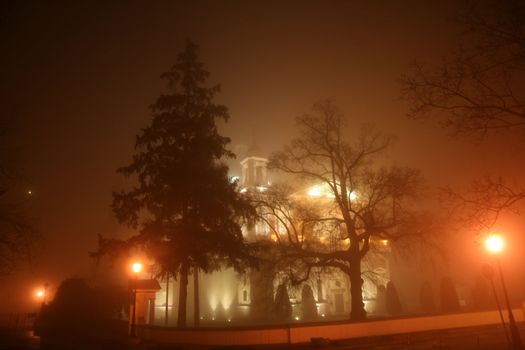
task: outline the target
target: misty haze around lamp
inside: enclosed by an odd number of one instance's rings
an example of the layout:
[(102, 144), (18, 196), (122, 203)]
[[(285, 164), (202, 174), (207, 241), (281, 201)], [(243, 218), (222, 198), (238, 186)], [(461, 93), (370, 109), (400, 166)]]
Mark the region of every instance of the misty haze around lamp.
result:
[[(504, 250), (506, 245), (505, 239), (502, 235), (493, 233), (489, 235), (485, 240), (485, 247), (488, 252), (494, 255), (500, 278), (505, 300), (508, 311), (509, 322), (509, 326), (511, 337), (511, 344), (512, 348), (521, 349), (522, 345), (520, 336), (514, 317), (510, 303), (506, 286), (499, 257)], [(491, 279), (487, 276), (491, 276), (492, 274), (486, 266), (484, 273), (488, 279)], [(495, 293), (495, 287), (494, 290)]]
[[(132, 282), (131, 286), (132, 292), (132, 313), (131, 317), (130, 334), (131, 337), (136, 337), (136, 320), (135, 322), (136, 314), (136, 287), (135, 287)], [(138, 274), (142, 271), (143, 265), (139, 262), (135, 262), (131, 264), (131, 270), (133, 274), (133, 280), (136, 280), (138, 278)]]

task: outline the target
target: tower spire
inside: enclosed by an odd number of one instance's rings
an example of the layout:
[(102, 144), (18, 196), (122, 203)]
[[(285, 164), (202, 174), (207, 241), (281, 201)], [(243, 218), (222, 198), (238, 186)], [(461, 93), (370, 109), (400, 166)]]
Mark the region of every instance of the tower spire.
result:
[(250, 146), (248, 148), (246, 157), (263, 157), (262, 151), (261, 150), (257, 143), (256, 132), (256, 128), (254, 127), (256, 126), (252, 127), (252, 138)]

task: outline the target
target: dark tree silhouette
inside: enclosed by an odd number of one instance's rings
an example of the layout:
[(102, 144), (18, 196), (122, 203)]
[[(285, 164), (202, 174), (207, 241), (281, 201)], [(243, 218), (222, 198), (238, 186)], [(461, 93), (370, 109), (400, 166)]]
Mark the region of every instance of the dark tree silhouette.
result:
[(487, 281), (487, 279), (480, 275), (476, 277), (475, 283), (472, 290), (472, 299), (473, 305), (475, 309), (482, 310), (490, 308), (493, 304), (493, 298), (491, 295), (490, 287)]
[(420, 291), (420, 305), (421, 309), (424, 313), (431, 314), (436, 312), (436, 307), (435, 303), (434, 296), (431, 284), (427, 281), (426, 281), (422, 283)]
[(395, 316), (400, 315), (402, 312), (402, 307), (397, 290), (397, 289), (392, 281), (387, 282), (386, 291), (386, 309), (389, 314)]
[(441, 281), (440, 286), (440, 290), (441, 310), (444, 312), (456, 312), (460, 311), (460, 307), (459, 300), (453, 281), (448, 277), (444, 277)]
[(309, 284), (305, 284), (302, 289), (301, 294), (301, 313), (303, 321), (313, 321), (318, 319), (318, 315), (316, 303), (313, 293), (312, 289)]
[[(436, 118), (455, 135), (464, 134), (488, 135), (494, 131), (517, 134), (521, 139), (525, 132), (525, 2), (518, 0), (489, 0), (485, 1), (468, 1), (458, 17), (459, 23), (464, 28), (461, 46), (443, 60), (441, 65), (435, 68), (415, 62), (410, 73), (401, 78), (402, 96), (409, 104), (409, 116), (416, 119), (431, 117)], [(525, 199), (525, 189), (521, 186), (496, 178), (486, 178), (475, 182), (467, 189), (460, 191), (449, 189), (444, 190), (454, 206), (459, 207), (466, 212), (460, 211), (461, 218), (469, 223), (479, 224), (484, 227), (490, 227), (497, 219), (502, 210), (517, 208), (515, 204)]]
[[(352, 145), (344, 139), (346, 122), (342, 114), (332, 101), (324, 101), (314, 105), (312, 113), (301, 116), (297, 120), (300, 135), (281, 151), (272, 155), (269, 167), (297, 177), (299, 183), (319, 186), (319, 196), (312, 200), (305, 194), (302, 200), (297, 193), (301, 188), (274, 187), (255, 200), (260, 218), (268, 224), (279, 244), (281, 254), (295, 270), (297, 277), (291, 283), (300, 283), (308, 280), (313, 268), (335, 268), (348, 275), (351, 283), (351, 319), (362, 319), (366, 317), (362, 295), (362, 280), (361, 263), (373, 245), (379, 245), (379, 239), (390, 239), (394, 240), (413, 235), (417, 232), (408, 227), (413, 218), (410, 207), (420, 183), (419, 171), (397, 167), (389, 168), (381, 167), (373, 163), (389, 145), (390, 139), (366, 127)], [(322, 188), (327, 195), (320, 194)]]
[(404, 97), (410, 104), (409, 116), (416, 118), (432, 116), (442, 119), (444, 125), (450, 128), (456, 133), (477, 133), (486, 134), (493, 130), (509, 130), (525, 132), (525, 93), (523, 80), (525, 69), (525, 4), (518, 0), (489, 0), (485, 1), (468, 1), (458, 19), (465, 30), (462, 45), (437, 68), (433, 70), (421, 64), (415, 64), (411, 72), (401, 79)]
[(129, 294), (126, 290), (115, 288), (102, 290), (92, 288), (82, 278), (68, 278), (60, 284), (53, 300), (43, 307), (35, 326), (37, 332), (47, 340), (64, 342), (71, 338), (85, 338), (96, 338), (113, 336), (117, 325), (114, 321), (118, 313), (125, 306), (129, 305)]
[[(127, 176), (133, 176), (138, 182), (131, 190), (114, 193), (113, 209), (120, 222), (138, 229), (138, 234), (127, 241), (126, 245), (142, 247), (156, 262), (162, 275), (167, 272), (179, 278), (180, 283), (178, 317), (178, 326), (183, 327), (186, 323), (186, 306), (188, 275), (192, 269), (200, 269), (207, 272), (216, 268), (223, 263), (230, 265), (239, 270), (250, 260), (245, 248), (241, 231), (241, 219), (253, 213), (249, 203), (238, 194), (235, 184), (230, 183), (227, 174), (228, 168), (221, 160), (235, 156), (226, 147), (230, 140), (217, 132), (216, 120), (229, 120), (227, 107), (213, 102), (213, 98), (220, 90), (220, 86), (207, 87), (205, 83), (209, 75), (197, 57), (197, 47), (189, 42), (171, 70), (161, 75), (167, 82), (169, 93), (160, 96), (151, 107), (152, 115), (151, 124), (137, 136), (135, 147), (136, 152), (130, 165), (120, 168), (119, 172)], [(114, 241), (101, 241), (101, 252), (114, 245)]]
[(277, 289), (274, 302), (275, 316), (279, 321), (289, 321), (291, 317), (292, 313), (292, 309), (287, 289), (285, 284), (280, 284)]
[(376, 296), (375, 307), (374, 312), (377, 314), (384, 314), (386, 311), (386, 287), (383, 285), (378, 285), (376, 288)]

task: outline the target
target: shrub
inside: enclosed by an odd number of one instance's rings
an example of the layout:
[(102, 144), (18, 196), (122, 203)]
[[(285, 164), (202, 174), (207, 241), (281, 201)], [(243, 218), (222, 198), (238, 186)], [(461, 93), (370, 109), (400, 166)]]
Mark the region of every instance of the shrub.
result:
[(289, 320), (292, 314), (292, 308), (290, 303), (289, 296), (287, 290), (286, 285), (282, 284), (278, 286), (274, 302), (275, 316), (278, 320), (286, 321)]
[(491, 295), (490, 291), (489, 286), (486, 279), (482, 276), (477, 276), (474, 287), (472, 291), (472, 300), (474, 308), (480, 310), (487, 309), (494, 304), (491, 299)]
[(429, 313), (429, 314), (437, 312), (436, 311), (436, 307), (433, 293), (432, 288), (429, 282), (427, 281), (426, 281), (422, 283), (420, 291), (420, 304), (421, 310), (425, 313)]
[(301, 312), (303, 320), (316, 320), (318, 317), (316, 302), (311, 287), (307, 284), (305, 284), (302, 289), (301, 298), (302, 296), (301, 307)]
[(118, 310), (128, 303), (127, 299), (128, 295), (125, 290), (97, 290), (90, 288), (84, 280), (79, 278), (70, 278), (63, 281), (59, 287), (53, 300), (43, 308), (36, 322), (35, 328), (36, 332), (44, 337), (53, 338), (84, 336), (95, 337), (112, 331), (114, 325), (114, 321), (117, 317)]
[(441, 308), (443, 312), (458, 312), (460, 309), (459, 299), (456, 290), (452, 281), (450, 277), (445, 277), (441, 279), (440, 290)]
[(386, 287), (383, 285), (378, 285), (376, 288), (376, 301), (374, 311), (377, 314), (384, 314), (387, 312), (386, 309)]
[(401, 304), (396, 287), (392, 281), (387, 282), (386, 293), (386, 306), (387, 312), (391, 315), (400, 315), (402, 312), (402, 308)]

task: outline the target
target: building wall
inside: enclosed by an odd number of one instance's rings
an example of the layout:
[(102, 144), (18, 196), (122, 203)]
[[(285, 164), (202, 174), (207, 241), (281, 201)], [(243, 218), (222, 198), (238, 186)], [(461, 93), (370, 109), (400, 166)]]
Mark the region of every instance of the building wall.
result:
[[(199, 299), (201, 323), (222, 322), (249, 318), (254, 321), (267, 322), (272, 320), (272, 310), (277, 288), (284, 281), (278, 272), (264, 266), (259, 271), (251, 271), (243, 276), (228, 268), (208, 274), (199, 273)], [(315, 298), (319, 317), (346, 316), (350, 314), (350, 283), (348, 277), (339, 270), (335, 269), (305, 282), (310, 285)], [(363, 294), (365, 301), (365, 308), (369, 314), (375, 311), (376, 284), (386, 285), (389, 278), (388, 258), (383, 257), (389, 252), (389, 246), (378, 244), (375, 250), (376, 254), (370, 254), (363, 264), (364, 276)], [(266, 167), (267, 159), (255, 155), (242, 160), (241, 190), (264, 191), (269, 184)], [(177, 316), (179, 287), (178, 281), (171, 278), (169, 283), (168, 308), (168, 325), (175, 325)], [(242, 229), (246, 240), (272, 239), (268, 225), (263, 222), (255, 222)], [(301, 320), (301, 291), (303, 286), (287, 286), (293, 311), (292, 320)], [(165, 324), (166, 281), (161, 281), (162, 290), (157, 294), (156, 305), (156, 324)], [(192, 326), (194, 318), (194, 310), (193, 275), (188, 277), (187, 324)]]

